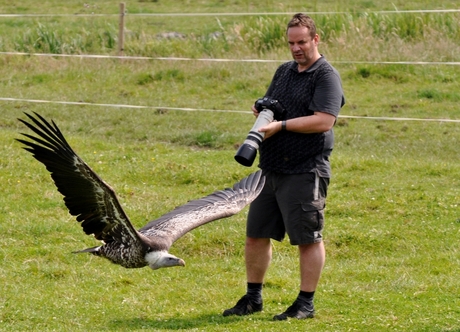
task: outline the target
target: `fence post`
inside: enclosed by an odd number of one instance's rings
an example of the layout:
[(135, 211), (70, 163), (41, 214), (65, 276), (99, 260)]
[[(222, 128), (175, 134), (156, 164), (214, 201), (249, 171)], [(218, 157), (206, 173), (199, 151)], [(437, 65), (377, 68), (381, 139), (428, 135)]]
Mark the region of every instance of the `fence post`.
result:
[(124, 27), (125, 7), (125, 3), (120, 3), (120, 12), (119, 27), (118, 46), (118, 50), (119, 56), (123, 56), (124, 54)]

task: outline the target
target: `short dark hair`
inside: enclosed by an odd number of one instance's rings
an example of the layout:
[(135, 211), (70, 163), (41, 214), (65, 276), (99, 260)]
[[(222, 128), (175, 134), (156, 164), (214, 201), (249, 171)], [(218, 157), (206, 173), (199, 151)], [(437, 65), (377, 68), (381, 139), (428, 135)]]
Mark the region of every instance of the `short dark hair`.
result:
[(288, 29), (292, 27), (305, 27), (309, 29), (310, 35), (313, 39), (314, 38), (317, 32), (316, 31), (316, 26), (314, 20), (310, 17), (309, 16), (302, 13), (296, 13), (291, 19), (288, 23), (287, 28)]

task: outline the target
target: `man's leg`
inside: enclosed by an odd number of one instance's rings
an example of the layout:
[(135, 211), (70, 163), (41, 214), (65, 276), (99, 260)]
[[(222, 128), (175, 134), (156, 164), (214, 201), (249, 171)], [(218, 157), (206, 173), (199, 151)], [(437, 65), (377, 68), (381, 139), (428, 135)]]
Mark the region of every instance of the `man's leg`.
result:
[(270, 239), (260, 238), (252, 238), (248, 237), (246, 240), (245, 249), (245, 260), (246, 266), (247, 282), (252, 283), (263, 283), (265, 274), (268, 269), (271, 260), (272, 254), (272, 249)]
[(313, 301), (316, 288), (318, 284), (325, 261), (325, 251), (324, 244), (322, 241), (317, 243), (303, 245), (299, 245), (300, 269), (300, 291), (294, 303), (283, 313), (274, 316), (273, 320), (285, 320), (289, 317), (300, 319), (310, 318), (314, 318), (314, 306)]
[(324, 266), (325, 260), (325, 251), (324, 244), (322, 241), (317, 243), (304, 245), (299, 245), (300, 265), (300, 281), (301, 279), (300, 289), (301, 291), (310, 292), (314, 292), (316, 289)]
[(233, 308), (227, 309), (223, 312), (223, 316), (238, 315), (246, 315), (261, 311), (263, 307), (262, 300), (262, 289), (264, 277), (271, 260), (272, 252), (270, 239), (262, 238), (253, 238), (247, 237), (245, 247), (245, 256), (247, 279), (247, 292), (237, 303)]

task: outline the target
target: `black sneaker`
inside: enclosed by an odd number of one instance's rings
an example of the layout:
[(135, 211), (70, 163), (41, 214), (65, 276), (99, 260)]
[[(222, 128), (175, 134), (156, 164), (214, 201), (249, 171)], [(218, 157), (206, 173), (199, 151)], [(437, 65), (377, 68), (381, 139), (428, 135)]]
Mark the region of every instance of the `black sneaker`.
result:
[(253, 301), (254, 300), (250, 298), (246, 295), (244, 295), (237, 303), (233, 308), (228, 309), (224, 310), (223, 315), (224, 316), (236, 315), (240, 316), (247, 315), (257, 312), (262, 311), (263, 307), (263, 306), (262, 302), (258, 303)]
[(308, 305), (301, 304), (296, 300), (286, 311), (273, 317), (273, 320), (287, 320), (288, 317), (300, 319), (313, 318), (315, 313), (313, 305), (314, 304)]

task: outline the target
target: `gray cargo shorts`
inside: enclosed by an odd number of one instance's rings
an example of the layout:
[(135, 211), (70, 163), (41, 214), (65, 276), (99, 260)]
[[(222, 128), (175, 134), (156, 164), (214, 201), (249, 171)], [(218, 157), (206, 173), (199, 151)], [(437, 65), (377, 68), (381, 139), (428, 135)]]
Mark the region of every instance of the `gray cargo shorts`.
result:
[(292, 245), (310, 244), (322, 241), (322, 232), (324, 225), (324, 211), (329, 179), (320, 177), (316, 173), (292, 174), (282, 174), (269, 171), (263, 171), (266, 178), (265, 186), (259, 196), (251, 203), (248, 215), (246, 233), (248, 237), (259, 238), (270, 238), (281, 242), (287, 233)]

